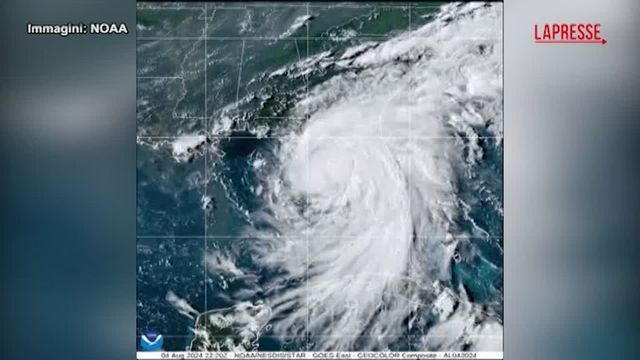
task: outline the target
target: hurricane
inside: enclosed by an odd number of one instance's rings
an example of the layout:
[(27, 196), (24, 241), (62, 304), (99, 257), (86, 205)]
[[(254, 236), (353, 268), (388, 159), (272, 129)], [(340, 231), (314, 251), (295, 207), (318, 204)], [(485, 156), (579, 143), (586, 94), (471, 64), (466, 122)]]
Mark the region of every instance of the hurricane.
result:
[(315, 346), (320, 349), (349, 349), (366, 333), (365, 348), (384, 349), (388, 341), (402, 334), (403, 321), (418, 307), (435, 298), (430, 288), (422, 288), (409, 280), (416, 278), (427, 284), (447, 279), (457, 237), (464, 234), (452, 221), (462, 212), (457, 201), (457, 178), (482, 156), (474, 126), (490, 127), (493, 136), (501, 137), (502, 68), (499, 8), (481, 5), (457, 6), (445, 6), (432, 23), (348, 58), (336, 60), (340, 66), (358, 68), (362, 71), (355, 77), (350, 73), (336, 77), (312, 90), (296, 107), (297, 113), (311, 113), (299, 134), (294, 134), (281, 145), (276, 165), (264, 182), (265, 209), (253, 215), (257, 223), (272, 225), (272, 233), (255, 230), (268, 245), (258, 259), (263, 265), (286, 269), (285, 282), (302, 278), (302, 284), (270, 299), (276, 313), (287, 313), (286, 317), (275, 325), (275, 332), (300, 336), (307, 332), (320, 339)]

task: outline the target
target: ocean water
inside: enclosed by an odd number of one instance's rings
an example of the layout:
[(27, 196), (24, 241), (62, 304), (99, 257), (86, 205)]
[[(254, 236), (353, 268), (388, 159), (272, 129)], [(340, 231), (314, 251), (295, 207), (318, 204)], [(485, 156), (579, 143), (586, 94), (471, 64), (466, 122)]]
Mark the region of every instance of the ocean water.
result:
[(263, 3), (138, 3), (137, 115), (138, 133), (138, 303), (138, 334), (153, 328), (165, 336), (165, 350), (226, 350), (502, 350), (503, 201), (502, 60), (502, 4), (362, 3), (273, 4)]

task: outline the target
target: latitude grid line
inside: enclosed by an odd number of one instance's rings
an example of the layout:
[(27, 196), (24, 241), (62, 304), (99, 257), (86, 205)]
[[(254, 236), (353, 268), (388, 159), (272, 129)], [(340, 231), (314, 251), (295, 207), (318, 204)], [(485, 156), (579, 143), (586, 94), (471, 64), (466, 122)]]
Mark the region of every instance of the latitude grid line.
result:
[[(346, 2), (337, 2), (321, 5), (316, 5), (309, 3), (300, 4), (294, 3), (285, 4), (285, 3), (272, 2), (267, 4), (253, 3), (242, 6), (220, 6), (216, 5), (216, 9), (231, 10), (247, 10), (253, 8), (295, 8), (299, 7), (320, 8), (329, 8), (368, 9), (372, 8), (405, 9), (412, 6), (413, 2), (406, 2), (405, 5), (394, 5), (393, 2), (383, 3), (378, 3), (371, 5), (359, 5), (355, 2), (351, 3)], [(139, 2), (136, 10), (201, 10), (203, 7), (189, 6), (145, 6), (145, 2)], [(418, 9), (425, 9), (440, 8), (441, 5), (425, 4), (423, 5), (413, 6)]]
[[(269, 339), (274, 339), (278, 340), (285, 339), (306, 339), (306, 336), (265, 336), (260, 338)], [(194, 335), (184, 334), (162, 334), (163, 337), (168, 338), (192, 338)], [(352, 338), (368, 338), (379, 339), (381, 336), (371, 335), (359, 335), (357, 336), (352, 336)], [(495, 339), (502, 338), (501, 336), (497, 335), (482, 335), (477, 338)], [(345, 338), (345, 336), (340, 336), (319, 335), (318, 338), (332, 339), (339, 338)], [(438, 339), (451, 339), (451, 337), (441, 336), (433, 336), (433, 338)], [(224, 339), (228, 338), (227, 336), (217, 335), (213, 335), (212, 338), (219, 338)], [(389, 339), (397, 339), (397, 337), (391, 336), (382, 336), (382, 338)], [(142, 335), (137, 335), (138, 339)], [(358, 352), (357, 350), (352, 352)]]
[[(304, 118), (305, 117), (285, 116), (256, 116), (258, 117), (253, 117), (253, 119), (284, 119), (299, 120), (303, 120)], [(182, 120), (204, 120), (210, 118), (210, 116), (205, 117), (189, 116), (174, 116), (173, 119)]]
[[(380, 136), (365, 136), (350, 135), (346, 136), (318, 136), (317, 139), (333, 139), (337, 140), (344, 139), (371, 139), (388, 140), (393, 139), (422, 140), (453, 139), (462, 139), (467, 137), (457, 136)], [(290, 136), (244, 136), (222, 135), (208, 135), (207, 137), (214, 139), (222, 139), (226, 140), (231, 138), (236, 139), (288, 139)], [(178, 135), (156, 136), (151, 135), (149, 136), (141, 135), (143, 136), (137, 136), (137, 139), (144, 140), (144, 139), (157, 140), (168, 140), (181, 138), (199, 138), (204, 135)], [(502, 139), (502, 136), (477, 136), (472, 139)]]
[[(211, 40), (225, 40), (229, 41), (234, 40), (239, 41), (243, 40), (256, 41), (306, 41), (307, 37), (286, 37), (284, 38), (272, 36), (193, 36), (154, 36), (144, 37), (145, 36), (136, 38), (136, 41), (188, 41)], [(389, 40), (395, 38), (395, 36), (385, 35), (368, 35), (358, 35), (345, 38), (338, 38), (329, 36), (309, 37), (308, 40), (343, 42), (347, 42), (353, 40)], [(457, 40), (476, 41), (481, 41), (502, 40), (502, 38), (484, 37), (471, 37), (467, 38), (460, 38)], [(430, 36), (415, 35), (414, 37), (420, 39), (431, 39)]]
[[(239, 72), (236, 96), (236, 107), (238, 103), (238, 98), (242, 68), (242, 58), (244, 51), (244, 45), (246, 40), (284, 40), (277, 38), (257, 38), (253, 39), (248, 37), (229, 38), (221, 37), (209, 37), (206, 35), (207, 31), (207, 3), (204, 3), (204, 10), (205, 14), (204, 33), (203, 37), (192, 38), (188, 40), (204, 40), (205, 56), (204, 66), (205, 70), (204, 89), (205, 96), (204, 103), (204, 112), (205, 116), (199, 119), (205, 120), (205, 131), (209, 130), (208, 122), (210, 120), (207, 109), (207, 65), (208, 61), (207, 46), (207, 40), (215, 40), (219, 39), (234, 40), (242, 40), (243, 44)], [(409, 118), (410, 136), (391, 137), (387, 136), (376, 136), (364, 137), (371, 139), (408, 139), (411, 143), (416, 139), (424, 138), (427, 139), (460, 139), (460, 136), (434, 137), (416, 137), (412, 136), (412, 114), (409, 112)], [(219, 236), (207, 234), (207, 215), (205, 209), (204, 224), (204, 241), (205, 253), (207, 250), (207, 244), (206, 239), (213, 238), (244, 238), (237, 236)], [(307, 38), (292, 38), (288, 39), (296, 42), (301, 39), (306, 39), (307, 45), (307, 59), (309, 56), (309, 40), (333, 40), (325, 37), (315, 38), (309, 37), (309, 28), (306, 24)], [(307, 331), (304, 336), (296, 336), (274, 337), (272, 338), (304, 338), (307, 342), (307, 351), (310, 338), (308, 328), (310, 319), (307, 315)], [(181, 76), (137, 76), (137, 78), (146, 79), (181, 79)], [(207, 194), (208, 177), (207, 168), (207, 149), (204, 153), (205, 182), (204, 184), (205, 192), (205, 197)], [(483, 239), (502, 239), (503, 235), (499, 236), (465, 236), (456, 238)], [(208, 270), (205, 263), (205, 282), (204, 286), (205, 300), (205, 313), (208, 309), (207, 298), (207, 286)], [(392, 38), (392, 36), (356, 36), (349, 39), (387, 39)], [(151, 139), (188, 137), (189, 136), (138, 136), (138, 138)], [(309, 234), (306, 232), (305, 236), (307, 240), (307, 273), (309, 268)], [(309, 181), (310, 173), (308, 143), (307, 144), (307, 181)], [(501, 136), (485, 136), (481, 137), (474, 137), (480, 139), (499, 139), (504, 138)], [(411, 10), (413, 6), (411, 4), (408, 6), (409, 12), (409, 31), (411, 31)], [(352, 138), (364, 138), (359, 136), (345, 136), (343, 137), (326, 137), (330, 138), (347, 139)], [(200, 236), (173, 236), (169, 235), (169, 238), (196, 238)], [(308, 74), (305, 75), (307, 97), (309, 94), (309, 87)], [(403, 6), (372, 6), (377, 7), (401, 8), (406, 9), (407, 7)], [(190, 337), (193, 335), (164, 335), (168, 337)], [(308, 280), (306, 283), (307, 311), (309, 311), (308, 300)], [(136, 238), (152, 238), (161, 236), (147, 235), (149, 236), (141, 235)], [(333, 238), (353, 238), (349, 236), (326, 236)], [(227, 139), (231, 136), (210, 136), (210, 137)], [(261, 138), (285, 138), (285, 136), (269, 136)], [(310, 116), (308, 107), (304, 119), (308, 120)], [(412, 161), (409, 162), (409, 173), (412, 174)], [(488, 338), (501, 338), (501, 336), (482, 336)], [(306, 5), (308, 15), (310, 6), (308, 2)], [(322, 338), (334, 338), (331, 336), (319, 336)], [(416, 236), (419, 238), (432, 238), (434, 237)], [(307, 199), (311, 198), (307, 189)], [(366, 338), (369, 336), (357, 336), (361, 338)], [(304, 274), (307, 281), (308, 279), (308, 274)], [(177, 8), (178, 11), (187, 8)], [(408, 346), (411, 340), (407, 338)], [(294, 118), (285, 116), (280, 118)], [(141, 37), (139, 40), (148, 40)], [(202, 8), (191, 8), (193, 10)], [(253, 139), (256, 137), (245, 137)], [(244, 137), (233, 137), (236, 138), (246, 138)], [(440, 6), (434, 6), (435, 9)], [(164, 38), (163, 40), (172, 40)], [(411, 256), (409, 260), (411, 263)]]
[(183, 77), (181, 76), (136, 76), (137, 79), (172, 79), (170, 80), (177, 79), (183, 79)]
[[(257, 236), (253, 235), (249, 236), (215, 235), (209, 235), (205, 236), (201, 235), (138, 235), (135, 237), (145, 239), (151, 239), (155, 238), (162, 239), (170, 238), (175, 239), (198, 239), (202, 238), (221, 239), (266, 239), (281, 238), (285, 239), (294, 238), (299, 238), (302, 236), (281, 236), (277, 235), (267, 236)], [(314, 238), (325, 239), (388, 239), (390, 236), (385, 237), (348, 235), (336, 235), (334, 236), (326, 235), (314, 236)], [(505, 236), (497, 235), (492, 235), (488, 236), (452, 236), (457, 239), (482, 240), (491, 239), (501, 239)], [(446, 239), (446, 236), (415, 236), (419, 239)]]

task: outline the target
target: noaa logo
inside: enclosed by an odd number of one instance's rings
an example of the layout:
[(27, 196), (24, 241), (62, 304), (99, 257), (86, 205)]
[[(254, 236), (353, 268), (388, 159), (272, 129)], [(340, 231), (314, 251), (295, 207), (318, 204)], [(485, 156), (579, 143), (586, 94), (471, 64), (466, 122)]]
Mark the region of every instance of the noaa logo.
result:
[(163, 339), (162, 335), (155, 331), (147, 331), (142, 334), (140, 341), (140, 346), (143, 350), (148, 351), (157, 351), (162, 349)]

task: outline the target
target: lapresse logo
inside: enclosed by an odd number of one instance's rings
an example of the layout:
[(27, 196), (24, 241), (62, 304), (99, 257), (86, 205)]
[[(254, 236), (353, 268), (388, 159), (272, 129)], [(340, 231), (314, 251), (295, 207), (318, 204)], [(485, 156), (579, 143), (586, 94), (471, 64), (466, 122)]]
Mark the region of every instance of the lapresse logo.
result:
[(534, 24), (533, 33), (535, 43), (542, 44), (606, 44), (607, 42), (602, 36), (600, 23), (545, 23), (543, 24)]
[(145, 331), (142, 335), (140, 339), (140, 347), (145, 351), (158, 351), (162, 349), (163, 343), (163, 339), (162, 335), (155, 331)]

